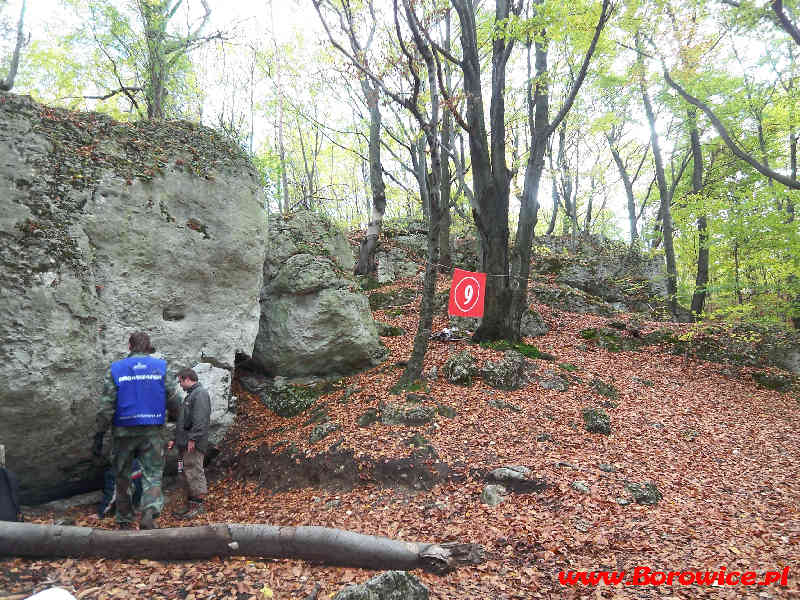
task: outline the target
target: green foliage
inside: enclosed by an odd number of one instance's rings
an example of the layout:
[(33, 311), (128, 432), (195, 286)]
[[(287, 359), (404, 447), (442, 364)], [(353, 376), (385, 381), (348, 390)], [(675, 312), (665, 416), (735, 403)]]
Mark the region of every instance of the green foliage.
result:
[(484, 348), (501, 351), (512, 350), (519, 352), (528, 358), (545, 360), (550, 361), (554, 361), (556, 357), (551, 354), (541, 351), (533, 345), (529, 345), (521, 342), (516, 343), (512, 343), (506, 340), (481, 342), (480, 346)]

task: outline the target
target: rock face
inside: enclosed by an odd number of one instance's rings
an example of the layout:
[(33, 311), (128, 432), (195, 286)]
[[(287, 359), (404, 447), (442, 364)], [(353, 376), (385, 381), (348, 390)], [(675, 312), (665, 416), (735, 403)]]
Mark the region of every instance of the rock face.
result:
[[(555, 286), (531, 285), (531, 295), (536, 301), (573, 312), (592, 313), (611, 316), (620, 311), (645, 313), (654, 319), (669, 318), (664, 313), (665, 299), (667, 295), (665, 265), (663, 255), (650, 255), (628, 248), (624, 243), (607, 240), (599, 236), (582, 236), (573, 242), (568, 236), (562, 237), (541, 236), (537, 239), (533, 251), (533, 270), (540, 275), (555, 274)], [(682, 311), (678, 316), (683, 321), (686, 316)]]
[(323, 218), (304, 211), (287, 217), (275, 216), (270, 221), (261, 300), (261, 317), (252, 360), (269, 375), (292, 377), (350, 372), (377, 364), (383, 355), (367, 298), (356, 290), (355, 282), (350, 276), (353, 266), (353, 254), (342, 233)]
[(89, 460), (96, 404), (108, 364), (127, 353), (127, 337), (134, 330), (148, 331), (155, 347), (175, 368), (206, 363), (230, 370), (237, 352), (250, 354), (257, 334), (265, 226), (257, 176), (246, 158), (213, 131), (184, 122), (121, 124), (101, 115), (41, 107), (26, 97), (0, 94), (0, 260), (3, 282), (0, 297), (0, 441), (6, 445), (8, 466), (20, 475), (24, 502), (34, 502), (87, 490), (97, 482), (98, 467)]

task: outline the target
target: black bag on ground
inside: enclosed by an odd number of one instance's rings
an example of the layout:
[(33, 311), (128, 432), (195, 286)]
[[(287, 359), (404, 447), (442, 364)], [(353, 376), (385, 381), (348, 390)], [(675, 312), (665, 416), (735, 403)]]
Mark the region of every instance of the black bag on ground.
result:
[(14, 473), (3, 467), (0, 467), (0, 521), (20, 521), (19, 484), (18, 480)]

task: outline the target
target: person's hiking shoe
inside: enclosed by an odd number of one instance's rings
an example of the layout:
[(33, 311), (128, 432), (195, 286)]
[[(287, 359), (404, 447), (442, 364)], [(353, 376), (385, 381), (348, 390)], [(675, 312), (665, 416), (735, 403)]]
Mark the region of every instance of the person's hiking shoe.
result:
[(134, 530), (136, 529), (136, 525), (132, 522), (124, 522), (120, 523), (117, 523), (117, 528), (120, 530)]
[(149, 508), (143, 512), (141, 520), (139, 526), (140, 530), (149, 530), (156, 529), (159, 527), (155, 521), (156, 516), (153, 509)]
[(205, 506), (203, 501), (198, 501), (190, 500), (187, 511), (182, 513), (179, 515), (182, 520), (188, 520), (205, 513)]

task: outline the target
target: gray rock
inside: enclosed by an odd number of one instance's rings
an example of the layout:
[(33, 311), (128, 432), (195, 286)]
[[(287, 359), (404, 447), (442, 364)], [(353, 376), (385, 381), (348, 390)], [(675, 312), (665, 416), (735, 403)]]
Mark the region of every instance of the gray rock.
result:
[(547, 370), (537, 377), (536, 378), (540, 386), (545, 389), (558, 391), (559, 392), (566, 392), (569, 388), (569, 382), (557, 373), (551, 370)]
[(383, 291), (375, 291), (369, 294), (369, 305), (372, 310), (378, 310), (408, 305), (415, 301), (418, 296), (417, 291), (411, 288), (401, 288), (385, 292)]
[(524, 337), (537, 337), (545, 335), (549, 332), (549, 328), (540, 314), (536, 311), (528, 309), (522, 316), (520, 333)]
[(754, 381), (762, 388), (774, 390), (782, 393), (790, 391), (794, 383), (795, 378), (789, 375), (762, 373), (754, 373), (752, 376)]
[(605, 382), (599, 379), (594, 379), (590, 384), (597, 392), (606, 397), (610, 398), (614, 400), (618, 399), (619, 395), (618, 391), (614, 385)]
[(650, 505), (656, 505), (663, 497), (662, 493), (657, 488), (653, 482), (641, 484), (626, 482), (625, 487), (628, 492), (632, 495), (637, 504)]
[(281, 295), (292, 295), (301, 296), (318, 292), (327, 288), (341, 289), (347, 287), (352, 283), (335, 271), (334, 263), (329, 259), (308, 254), (297, 254), (288, 258), (275, 277), (268, 283), (268, 287), (265, 293), (271, 297)]
[(414, 575), (403, 571), (389, 571), (372, 578), (364, 584), (349, 585), (334, 595), (332, 600), (429, 600), (429, 591)]
[(576, 529), (581, 532), (584, 533), (590, 530), (592, 525), (591, 523), (581, 518), (575, 520), (574, 524)]
[(619, 505), (624, 506), (628, 505), (632, 503), (632, 501), (630, 498), (620, 497), (616, 499), (616, 501)]
[(391, 248), (387, 251), (376, 252), (377, 268), (377, 279), (379, 283), (384, 284), (393, 282), (397, 279), (406, 278), (415, 275), (419, 269), (419, 265), (408, 258), (406, 252), (399, 248)]
[(498, 389), (510, 390), (519, 389), (526, 381), (525, 374), (526, 364), (526, 360), (524, 356), (518, 352), (514, 351), (506, 351), (502, 360), (497, 362), (489, 361), (482, 367), (480, 371), (482, 379), (489, 385)]
[(394, 265), (388, 252), (378, 252), (375, 257), (377, 262), (377, 279), (378, 283), (383, 284), (389, 283), (395, 281), (395, 272)]
[(489, 474), (495, 481), (514, 481), (512, 480), (521, 481), (526, 480), (532, 473), (530, 468), (520, 465), (509, 465), (511, 466), (502, 467), (494, 470)]
[(588, 483), (584, 481), (573, 481), (570, 487), (578, 492), (586, 494), (590, 493), (590, 487)]
[(514, 412), (521, 412), (524, 410), (518, 406), (514, 404), (501, 399), (490, 398), (488, 401), (488, 404), (493, 407), (502, 410), (508, 409)]
[(586, 430), (592, 433), (598, 433), (607, 435), (611, 433), (610, 417), (602, 410), (597, 408), (583, 408), (582, 413)]
[[(483, 319), (468, 317), (451, 316), (449, 319), (449, 325), (451, 328), (458, 329), (465, 332), (475, 332)], [(447, 309), (447, 305), (444, 306), (445, 310)]]
[(504, 486), (497, 484), (489, 484), (484, 487), (481, 496), (481, 502), (490, 506), (495, 506), (503, 502), (504, 496), (508, 493)]
[(597, 465), (599, 470), (609, 473), (617, 472), (617, 468), (612, 465), (603, 463)]
[(435, 407), (420, 405), (403, 405), (389, 404), (382, 409), (381, 416), (381, 422), (385, 424), (394, 425), (419, 426), (430, 422), (435, 419), (437, 412), (437, 408)]
[(437, 410), (439, 415), (451, 419), (456, 417), (457, 413), (456, 409), (450, 406), (443, 404), (439, 403), (437, 406)]
[[(55, 108), (45, 120), (38, 106), (27, 97), (8, 94), (0, 106), (0, 259), (3, 266), (0, 317), (0, 438), (6, 446), (8, 465), (20, 475), (23, 501), (32, 502), (83, 492), (98, 484), (99, 467), (87, 460), (88, 444), (95, 427), (96, 404), (109, 363), (126, 355), (128, 335), (137, 329), (148, 332), (156, 349), (176, 368), (204, 363), (231, 370), (237, 353), (251, 354), (258, 327), (258, 291), (261, 287), (266, 229), (259, 180), (247, 158), (208, 129), (179, 122), (118, 124), (103, 115), (67, 113)], [(91, 145), (98, 160), (83, 159), (78, 149)], [(66, 126), (77, 117), (83, 127)]]
[(342, 427), (337, 423), (327, 422), (315, 426), (309, 436), (309, 443), (314, 444), (320, 441), (332, 433), (339, 430)]
[(385, 352), (379, 342), (377, 330), (365, 295), (355, 291), (356, 287), (349, 274), (352, 269), (352, 254), (342, 233), (322, 217), (304, 212), (285, 217), (277, 216), (270, 221), (267, 254), (264, 264), (260, 324), (252, 355), (254, 361), (267, 373), (290, 377), (353, 372), (379, 363)]
[(466, 349), (448, 358), (442, 368), (442, 373), (446, 380), (450, 383), (462, 385), (471, 385), (473, 378), (477, 375), (478, 371), (477, 363), (472, 355)]
[(531, 478), (532, 472), (529, 468), (518, 465), (510, 465), (491, 471), (487, 476), (488, 481), (502, 485), (507, 489), (516, 492), (526, 493), (533, 492), (542, 492), (547, 486), (545, 479)]
[(317, 386), (297, 383), (284, 377), (276, 377), (272, 380), (269, 380), (267, 385), (260, 397), (263, 403), (273, 412), (277, 415), (286, 418), (293, 417), (304, 412), (314, 404), (319, 396), (319, 390)]

